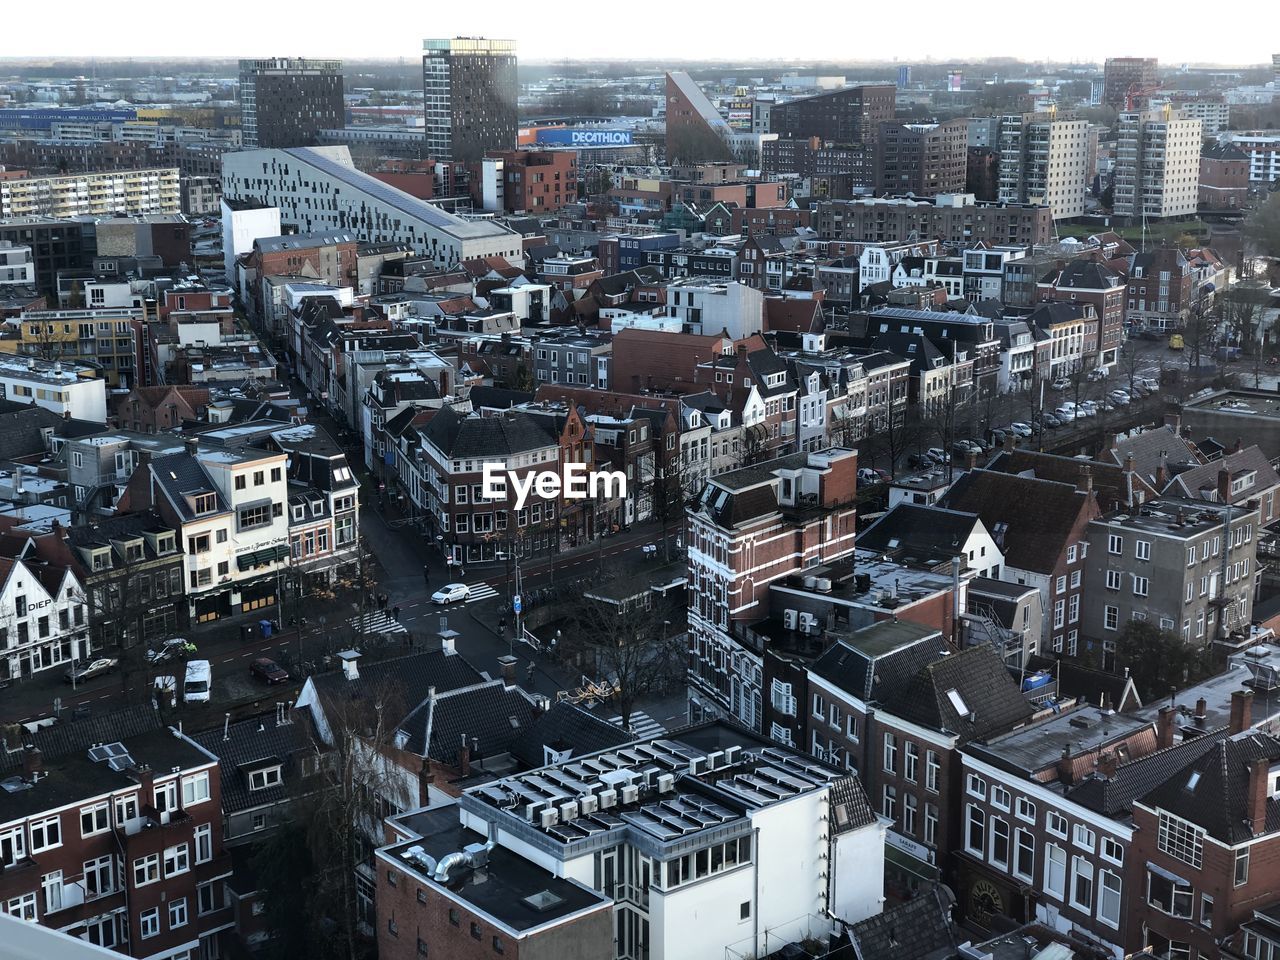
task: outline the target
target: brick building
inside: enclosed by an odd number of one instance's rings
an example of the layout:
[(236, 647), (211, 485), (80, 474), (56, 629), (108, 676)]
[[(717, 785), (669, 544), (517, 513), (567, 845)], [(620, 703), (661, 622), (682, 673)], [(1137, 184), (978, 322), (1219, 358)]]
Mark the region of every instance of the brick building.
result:
[(877, 192), (900, 194), (910, 193), (919, 196), (959, 193), (966, 189), (967, 120), (953, 120), (936, 124), (905, 124), (888, 122), (880, 124), (875, 155)]
[(492, 164), (495, 168), (495, 175), (501, 179), (503, 210), (508, 213), (526, 213), (533, 215), (556, 212), (563, 207), (577, 202), (577, 153), (573, 151), (531, 150), (489, 151), (483, 161), (471, 165), (470, 188), (472, 199), (478, 204), (484, 201), (486, 170)]
[(1250, 160), (1248, 155), (1236, 145), (1228, 142), (1208, 144), (1201, 149), (1198, 204), (1200, 209), (1213, 211), (1238, 209), (1245, 205), (1248, 197)]
[(133, 957), (219, 956), (219, 931), (231, 922), (222, 884), (231, 874), (231, 862), (222, 849), (220, 790), (216, 759), (176, 730), (160, 727), (150, 706), (139, 706), (112, 715), (69, 722), (35, 733), (26, 747), (6, 754), (2, 762), (18, 788), (0, 795), (0, 902), (7, 913), (66, 932)]
[(892, 83), (855, 86), (827, 93), (822, 93), (775, 104), (770, 113), (768, 130), (782, 138), (806, 139), (816, 137), (824, 141), (842, 144), (874, 143), (879, 135), (881, 123), (892, 121), (896, 105), (896, 88)]
[(911, 240), (936, 239), (953, 246), (969, 246), (982, 240), (997, 245), (1042, 245), (1051, 242), (1053, 235), (1052, 208), (1047, 205), (1007, 203), (984, 203), (975, 199), (972, 194), (948, 194), (933, 199), (887, 198), (821, 202), (813, 213), (813, 228), (822, 240), (885, 243), (899, 243)]
[(1039, 298), (1043, 300), (1080, 302), (1092, 304), (1097, 317), (1096, 336), (1086, 347), (1085, 354), (1093, 358), (1088, 365), (1110, 368), (1115, 365), (1125, 338), (1126, 309), (1125, 279), (1098, 260), (1079, 258), (1070, 261), (1059, 270), (1047, 273), (1038, 283)]

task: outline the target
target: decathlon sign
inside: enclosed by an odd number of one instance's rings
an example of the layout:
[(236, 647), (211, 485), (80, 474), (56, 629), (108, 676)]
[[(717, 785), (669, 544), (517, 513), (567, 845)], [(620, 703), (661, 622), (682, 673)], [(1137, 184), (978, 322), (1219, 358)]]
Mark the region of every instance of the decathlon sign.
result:
[(543, 500), (574, 500), (626, 498), (626, 475), (620, 471), (591, 471), (582, 463), (565, 463), (559, 471), (552, 470), (519, 472), (506, 470), (503, 464), (485, 463), (483, 467), (483, 496), (489, 500), (508, 500), (508, 489), (514, 493), (514, 506), (517, 511), (524, 508), (531, 494)]
[(632, 132), (625, 130), (584, 129), (566, 128), (547, 128), (536, 130), (536, 143), (543, 145), (573, 146), (584, 147), (611, 146), (632, 146)]

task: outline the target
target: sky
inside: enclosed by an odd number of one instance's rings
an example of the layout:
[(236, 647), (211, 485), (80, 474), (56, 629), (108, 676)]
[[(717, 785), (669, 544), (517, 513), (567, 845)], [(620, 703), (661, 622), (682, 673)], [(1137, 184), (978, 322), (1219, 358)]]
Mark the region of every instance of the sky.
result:
[[(104, 17), (99, 2), (63, 0), (54, 7), (25, 1), (8, 5), (0, 38), (0, 56), (197, 57), (305, 56), (310, 57), (417, 59), (423, 36), (488, 36), (517, 40), (522, 60), (669, 58), (674, 61), (757, 60), (918, 61), (1013, 56), (1024, 60), (1099, 61), (1109, 56), (1154, 56), (1170, 66), (1185, 63), (1260, 64), (1280, 50), (1279, 15), (1271, 0), (1238, 0), (1216, 12), (1198, 0), (1131, 0), (1093, 4), (1045, 3), (1041, 0), (916, 0), (912, 4), (841, 0), (814, 0), (794, 6), (756, 0), (712, 4), (656, 0), (573, 2), (557, 8), (520, 0), (489, 0), (479, 5), (389, 2), (362, 4), (344, 0), (250, 3), (233, 0), (198, 9), (167, 0), (129, 0)], [(50, 19), (80, 26), (57, 30)]]

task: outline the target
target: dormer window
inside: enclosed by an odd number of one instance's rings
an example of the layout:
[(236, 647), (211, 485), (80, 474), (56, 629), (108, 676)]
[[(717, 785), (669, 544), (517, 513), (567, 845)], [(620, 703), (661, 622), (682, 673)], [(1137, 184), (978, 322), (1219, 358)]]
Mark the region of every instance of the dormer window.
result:
[(92, 562), (93, 570), (98, 571), (109, 569), (111, 565), (110, 558), (110, 551), (106, 548), (95, 550), (92, 555)]
[(155, 549), (157, 553), (164, 554), (172, 552), (176, 550), (176, 537), (171, 533), (158, 536)]
[(254, 792), (282, 784), (282, 768), (279, 764), (250, 771), (249, 776), (249, 789)]
[(294, 521), (303, 521), (305, 509), (303, 505), (298, 504), (293, 506), (292, 511), (292, 517)]
[(197, 515), (201, 515), (209, 513), (215, 512), (217, 507), (217, 498), (215, 494), (211, 493), (203, 493), (195, 495), (194, 500), (194, 510)]
[(127, 562), (137, 562), (143, 559), (144, 552), (143, 547), (141, 542), (133, 542), (126, 545), (125, 552), (125, 557)]

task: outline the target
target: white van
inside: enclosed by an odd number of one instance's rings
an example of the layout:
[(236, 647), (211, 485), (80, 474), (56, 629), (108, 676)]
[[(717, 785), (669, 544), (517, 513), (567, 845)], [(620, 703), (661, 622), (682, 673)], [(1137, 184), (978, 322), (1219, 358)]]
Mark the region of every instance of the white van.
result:
[(210, 701), (211, 675), (211, 666), (209, 660), (192, 660), (187, 663), (184, 687), (184, 702), (206, 702)]

